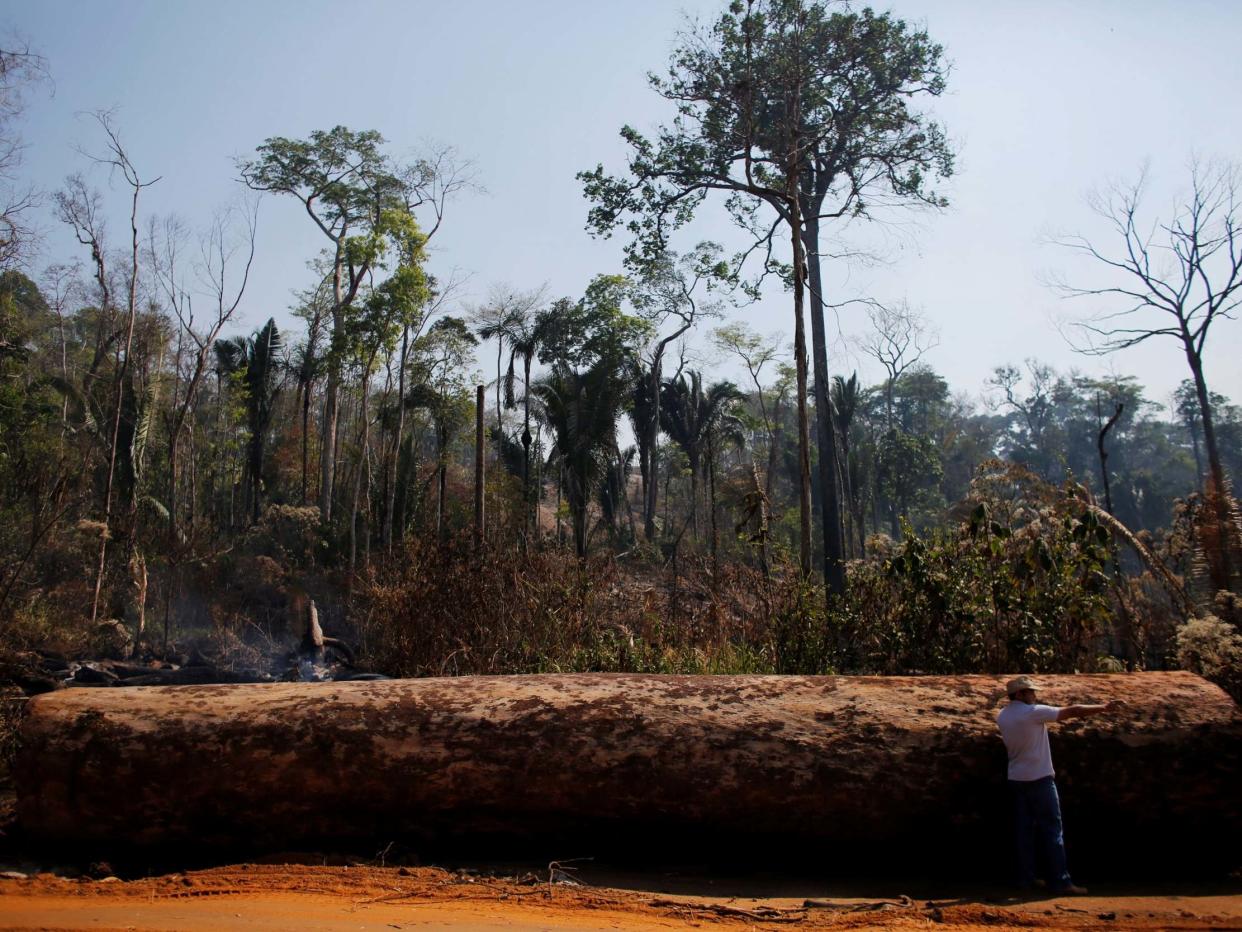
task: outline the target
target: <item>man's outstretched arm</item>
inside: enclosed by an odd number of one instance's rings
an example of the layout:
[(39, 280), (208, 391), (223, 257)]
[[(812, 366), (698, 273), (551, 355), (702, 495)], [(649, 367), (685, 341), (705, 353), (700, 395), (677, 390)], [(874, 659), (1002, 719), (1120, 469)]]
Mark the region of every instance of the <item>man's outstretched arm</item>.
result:
[(1129, 704), (1122, 700), (1113, 700), (1104, 704), (1073, 705), (1060, 708), (1056, 721), (1061, 722), (1071, 719), (1088, 717), (1113, 712), (1124, 708)]

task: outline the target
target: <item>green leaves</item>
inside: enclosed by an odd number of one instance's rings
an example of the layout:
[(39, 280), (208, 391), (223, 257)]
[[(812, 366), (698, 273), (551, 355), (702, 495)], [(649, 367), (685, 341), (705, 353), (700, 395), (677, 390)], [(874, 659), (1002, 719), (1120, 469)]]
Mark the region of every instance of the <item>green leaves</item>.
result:
[(328, 131), (316, 130), (305, 141), (273, 136), (257, 148), (257, 158), (239, 162), (242, 180), (253, 189), (294, 195), (305, 204), (325, 233), (344, 235), (350, 226), (361, 223), (385, 208), (400, 185), (380, 149), (384, 138), (376, 131), (354, 132), (341, 125)]
[(553, 433), (555, 455), (563, 466), (567, 499), (574, 521), (575, 542), (579, 556), (585, 556), (587, 507), (608, 469), (617, 447), (616, 425), (626, 393), (624, 377), (615, 361), (603, 356), (583, 372), (555, 365), (550, 375), (533, 386), (531, 391), (539, 401), (541, 416)]
[(663, 253), (671, 233), (687, 223), (709, 192), (731, 192), (729, 209), (735, 220), (762, 244), (769, 234), (753, 222), (757, 206), (766, 202), (787, 223), (792, 213), (792, 192), (798, 188), (804, 212), (815, 220), (867, 215), (870, 202), (899, 200), (938, 207), (947, 202), (929, 185), (952, 174), (953, 156), (942, 129), (913, 107), (918, 97), (939, 95), (945, 88), (943, 50), (926, 33), (890, 16), (800, 0), (760, 0), (746, 4), (732, 3), (712, 25), (693, 28), (673, 52), (666, 74), (649, 76), (650, 87), (675, 105), (678, 115), (651, 140), (628, 125), (620, 131), (630, 151), (624, 176), (608, 176), (601, 165), (577, 175), (589, 202), (588, 230), (604, 237), (623, 224), (631, 235), (626, 261), (638, 267)]
[(535, 326), (539, 336), (537, 353), (540, 363), (578, 370), (591, 369), (603, 363), (618, 371), (627, 358), (637, 352), (638, 348), (651, 332), (651, 323), (641, 316), (624, 312), (623, 303), (630, 294), (631, 284), (627, 278), (617, 275), (598, 275), (588, 286), (585, 296), (577, 302), (562, 297), (536, 316)]

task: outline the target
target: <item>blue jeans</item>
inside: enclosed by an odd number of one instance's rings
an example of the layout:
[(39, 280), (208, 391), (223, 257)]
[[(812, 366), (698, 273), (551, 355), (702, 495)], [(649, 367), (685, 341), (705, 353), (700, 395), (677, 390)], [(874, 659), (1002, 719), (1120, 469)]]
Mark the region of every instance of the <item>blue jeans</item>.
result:
[(1027, 890), (1033, 886), (1036, 876), (1036, 853), (1041, 853), (1049, 888), (1054, 891), (1065, 889), (1072, 884), (1067, 866), (1058, 793), (1053, 776), (1031, 781), (1008, 781), (1014, 800), (1014, 806), (1019, 886)]

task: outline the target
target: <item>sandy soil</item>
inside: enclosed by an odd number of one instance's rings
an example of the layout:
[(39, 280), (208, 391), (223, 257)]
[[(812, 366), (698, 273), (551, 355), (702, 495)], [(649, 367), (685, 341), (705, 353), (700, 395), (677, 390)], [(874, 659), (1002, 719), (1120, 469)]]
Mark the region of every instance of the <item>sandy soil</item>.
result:
[(568, 873), (553, 872), (558, 882), (548, 884), (548, 872), (518, 876), (491, 876), (429, 868), (331, 867), (281, 864), (232, 866), (126, 881), (115, 878), (69, 879), (48, 874), (0, 879), (0, 929), (172, 930), (293, 929), (303, 930), (449, 928), (463, 930), (596, 929), (647, 930), (709, 926), (747, 928), (865, 929), (939, 926), (952, 929), (1087, 928), (1148, 929), (1242, 928), (1242, 884), (1231, 890), (1165, 892), (1104, 890), (1101, 895), (1019, 901), (993, 899), (986, 895), (917, 900), (901, 895), (866, 897), (831, 895), (826, 885), (811, 882), (686, 879), (666, 875), (578, 874), (578, 882), (565, 882)]

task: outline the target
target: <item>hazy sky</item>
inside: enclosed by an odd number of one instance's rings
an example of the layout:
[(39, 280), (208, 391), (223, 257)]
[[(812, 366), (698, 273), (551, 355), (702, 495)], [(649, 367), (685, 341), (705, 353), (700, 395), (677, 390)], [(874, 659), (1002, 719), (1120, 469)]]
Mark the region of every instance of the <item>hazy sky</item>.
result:
[[(161, 180), (143, 196), (143, 213), (176, 213), (196, 227), (241, 192), (234, 163), (271, 135), (298, 137), (339, 124), (382, 131), (395, 154), (416, 153), (425, 141), (451, 145), (473, 161), (486, 191), (451, 204), (430, 268), (443, 278), (454, 268), (471, 277), (462, 303), (480, 301), (493, 281), (529, 288), (546, 282), (552, 295), (579, 296), (594, 273), (620, 271), (621, 241), (593, 241), (583, 230), (587, 207), (574, 174), (599, 162), (620, 171), (625, 153), (616, 133), (624, 123), (651, 130), (669, 111), (646, 86), (645, 72), (662, 69), (685, 13), (711, 18), (724, 2), (463, 2), (193, 2), (13, 2), (0, 4), (0, 29), (19, 34), (47, 57), (55, 90), (34, 89), (21, 127), (28, 144), (25, 174), (46, 191), (86, 164), (74, 147), (100, 149), (99, 131), (81, 112), (116, 107), (115, 121), (138, 169)], [(941, 343), (927, 358), (957, 390), (979, 395), (993, 366), (1034, 356), (1059, 368), (1136, 374), (1158, 402), (1189, 372), (1176, 343), (1157, 343), (1101, 361), (1073, 354), (1054, 323), (1072, 309), (1040, 281), (1048, 272), (1078, 270), (1072, 258), (1044, 240), (1064, 230), (1108, 236), (1084, 204), (1088, 190), (1111, 180), (1132, 178), (1150, 161), (1150, 206), (1166, 213), (1192, 155), (1242, 159), (1241, 64), (1242, 2), (900, 0), (889, 9), (926, 26), (952, 63), (948, 93), (929, 105), (958, 147), (957, 174), (943, 187), (952, 204), (944, 213), (911, 215), (879, 229), (851, 229), (846, 236), (880, 249), (886, 262), (868, 267), (828, 264), (826, 286), (838, 299), (867, 296), (919, 306), (940, 330)], [(255, 270), (243, 307), (246, 330), (273, 316), (286, 321), (292, 290), (311, 283), (305, 264), (325, 243), (295, 200), (272, 196), (263, 200)], [(1221, 321), (1211, 337), (1206, 373), (1214, 388), (1242, 401), (1242, 321)], [(792, 333), (790, 301), (775, 294), (738, 313), (759, 330)], [(44, 262), (86, 257), (46, 210)], [(839, 348), (834, 366), (876, 380), (874, 367)], [(848, 337), (866, 329), (860, 310), (845, 309), (833, 329)], [(731, 234), (709, 218), (677, 245)], [(117, 191), (111, 224), (117, 241), (126, 233), (126, 210)]]

